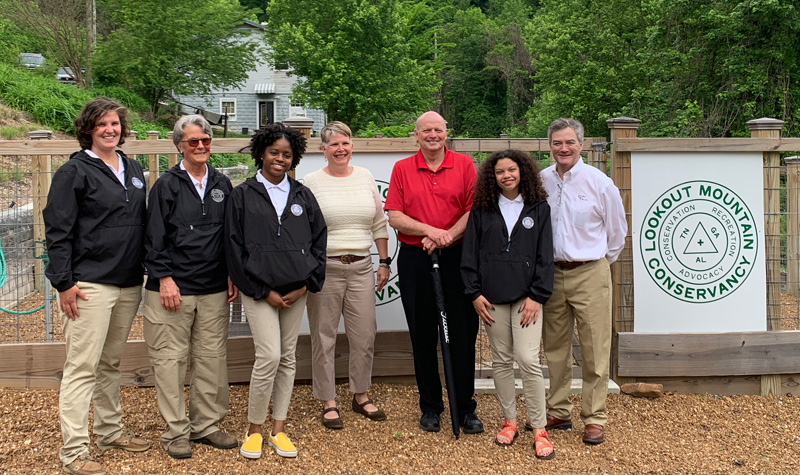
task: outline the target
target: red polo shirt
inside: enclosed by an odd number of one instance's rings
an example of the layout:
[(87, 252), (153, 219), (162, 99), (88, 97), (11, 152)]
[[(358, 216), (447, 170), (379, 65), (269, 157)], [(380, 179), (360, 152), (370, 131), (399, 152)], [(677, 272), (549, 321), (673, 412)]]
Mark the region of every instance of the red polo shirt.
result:
[[(445, 147), (445, 157), (437, 172), (429, 170), (421, 151), (412, 156), (399, 161), (394, 165), (385, 204), (385, 211), (397, 210), (418, 221), (442, 229), (449, 229), (472, 207), (474, 187), (476, 179), (476, 168), (469, 156), (451, 151)], [(422, 247), (422, 236), (413, 236), (398, 232), (398, 238), (402, 243)]]

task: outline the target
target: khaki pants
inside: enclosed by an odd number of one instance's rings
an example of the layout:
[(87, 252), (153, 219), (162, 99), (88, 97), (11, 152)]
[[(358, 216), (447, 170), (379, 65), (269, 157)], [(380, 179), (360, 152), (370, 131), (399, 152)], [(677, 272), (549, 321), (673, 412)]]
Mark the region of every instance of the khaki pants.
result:
[[(227, 339), (230, 312), (225, 291), (206, 295), (183, 295), (179, 312), (170, 312), (161, 305), (159, 292), (147, 291), (145, 295), (144, 317), (144, 337), (148, 347), (149, 358), (154, 370), (159, 411), (167, 425), (167, 430), (161, 436), (162, 445), (166, 448), (177, 439), (198, 439), (217, 431), (218, 425), (226, 415), (229, 405), (229, 393), (227, 367)], [(189, 416), (186, 415), (184, 388), (188, 360), (191, 354), (189, 405)]]
[(515, 357), (520, 369), (527, 412), (528, 421), (536, 428), (545, 427), (546, 423), (544, 380), (539, 359), (539, 354), (543, 321), (541, 308), (536, 322), (523, 328), (520, 323), (521, 314), (518, 310), (525, 300), (523, 299), (513, 304), (505, 305), (494, 304), (494, 310), (488, 309), (495, 322), (491, 325), (485, 325), (490, 342), (493, 362), (493, 377), (497, 394), (505, 419), (516, 419), (515, 379), (513, 365)]
[(555, 266), (553, 294), (545, 306), (544, 339), (550, 377), (550, 394), (547, 400), (548, 413), (559, 419), (570, 419), (572, 406), (568, 399), (572, 375), (572, 336), (576, 322), (582, 353), (582, 399), (581, 418), (584, 423), (605, 425), (607, 418), (605, 405), (608, 385), (611, 336), (611, 280), (610, 267), (606, 259), (601, 259), (566, 271)]
[(344, 317), (345, 329), (349, 347), (349, 377), (350, 391), (354, 393), (362, 393), (367, 391), (371, 385), (371, 376), (373, 360), (375, 335), (377, 330), (375, 304), (375, 277), (371, 258), (367, 258), (348, 264), (333, 259), (326, 261), (326, 276), (323, 288), (320, 292), (308, 296), (308, 315), (311, 335), (313, 396), (321, 400), (335, 400), (335, 347), (340, 317)]
[(94, 406), (94, 433), (102, 444), (111, 443), (122, 434), (122, 411), (119, 400), (121, 374), (119, 368), (121, 358), (133, 320), (141, 299), (141, 286), (122, 288), (111, 285), (81, 282), (76, 285), (87, 296), (88, 300), (77, 299), (79, 316), (72, 320), (62, 316), (62, 329), (66, 344), (66, 357), (60, 389), (59, 408), (63, 442), (59, 455), (63, 464), (68, 464), (89, 450), (88, 417), (91, 402)]
[(286, 420), (292, 392), (296, 370), (296, 353), (297, 339), (308, 292), (306, 292), (288, 309), (276, 309), (263, 300), (257, 301), (247, 296), (241, 297), (253, 338), (255, 350), (255, 362), (252, 370), (249, 393), (248, 419), (250, 423), (261, 425), (265, 423), (270, 398), (273, 402), (272, 415), (273, 420)]

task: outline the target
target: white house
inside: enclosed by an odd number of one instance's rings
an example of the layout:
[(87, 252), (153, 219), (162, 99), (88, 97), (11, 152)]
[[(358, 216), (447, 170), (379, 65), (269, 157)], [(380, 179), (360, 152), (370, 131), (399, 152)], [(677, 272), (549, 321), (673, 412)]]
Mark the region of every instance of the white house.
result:
[[(239, 133), (246, 129), (250, 133), (267, 124), (282, 121), (290, 117), (306, 117), (314, 121), (311, 131), (318, 132), (325, 125), (327, 118), (324, 111), (317, 109), (309, 109), (303, 104), (292, 103), (289, 97), (298, 78), (287, 75), (288, 69), (274, 69), (269, 64), (263, 63), (258, 65), (254, 71), (249, 72), (248, 78), (241, 88), (216, 91), (204, 96), (176, 96), (177, 100), (186, 105), (182, 106), (184, 112), (194, 113), (196, 108), (202, 108), (209, 112), (222, 115), (228, 113), (228, 130)], [(245, 19), (238, 29), (249, 30), (251, 37), (264, 42), (264, 28), (261, 24)]]

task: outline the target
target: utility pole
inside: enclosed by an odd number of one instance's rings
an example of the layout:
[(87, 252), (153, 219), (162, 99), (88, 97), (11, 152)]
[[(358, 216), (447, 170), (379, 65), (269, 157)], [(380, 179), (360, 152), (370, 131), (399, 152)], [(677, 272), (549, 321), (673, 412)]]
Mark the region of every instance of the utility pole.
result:
[[(94, 50), (96, 42), (96, 0), (86, 0), (86, 29), (87, 33), (86, 48), (86, 54), (85, 75), (82, 75), (84, 80), (84, 88), (91, 87), (92, 83), (91, 60)], [(73, 72), (73, 74), (82, 74), (79, 70), (78, 72)]]

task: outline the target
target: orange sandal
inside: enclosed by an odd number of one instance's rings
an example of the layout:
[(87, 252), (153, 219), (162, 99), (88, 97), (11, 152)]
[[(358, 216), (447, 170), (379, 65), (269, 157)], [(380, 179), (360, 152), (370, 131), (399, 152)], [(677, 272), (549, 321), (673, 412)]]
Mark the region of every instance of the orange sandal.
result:
[(503, 446), (511, 446), (519, 435), (518, 428), (507, 421), (505, 421), (501, 428), (501, 431), (496, 435), (503, 436), (510, 440), (508, 443), (502, 442), (496, 437), (494, 442), (498, 445)]
[[(549, 460), (555, 458), (555, 451), (547, 433), (543, 431), (538, 434), (534, 436), (534, 449), (536, 458), (542, 460)], [(554, 450), (550, 454), (541, 456), (539, 454), (539, 450), (548, 447)]]

